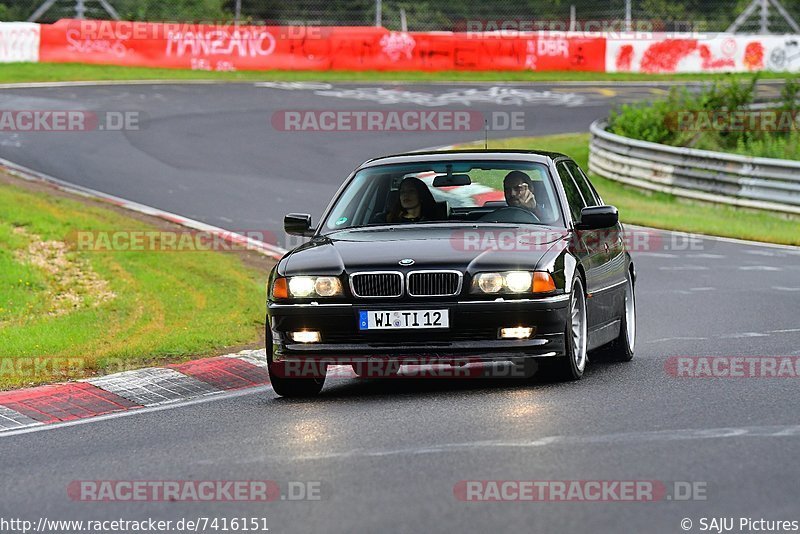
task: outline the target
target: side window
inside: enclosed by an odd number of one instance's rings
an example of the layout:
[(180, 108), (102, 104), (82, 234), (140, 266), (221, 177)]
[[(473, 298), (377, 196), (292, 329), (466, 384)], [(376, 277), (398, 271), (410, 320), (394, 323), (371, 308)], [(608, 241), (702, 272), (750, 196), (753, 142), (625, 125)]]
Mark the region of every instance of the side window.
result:
[(581, 209), (586, 206), (581, 194), (572, 177), (563, 162), (562, 162), (557, 165), (558, 173), (566, 195), (569, 204), (569, 208), (573, 221), (579, 221)]
[(573, 161), (569, 161), (565, 163), (573, 177), (580, 191), (588, 206), (598, 206), (600, 204), (587, 178), (581, 169)]

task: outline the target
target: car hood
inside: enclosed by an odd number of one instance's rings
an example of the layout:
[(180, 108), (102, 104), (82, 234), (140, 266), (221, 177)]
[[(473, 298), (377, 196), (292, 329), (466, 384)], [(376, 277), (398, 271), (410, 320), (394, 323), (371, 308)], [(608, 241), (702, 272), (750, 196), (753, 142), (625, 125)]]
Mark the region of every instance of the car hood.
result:
[(309, 274), (337, 274), (366, 270), (402, 270), (400, 260), (414, 259), (413, 265), (405, 269), (447, 268), (468, 272), (494, 270), (533, 269), (552, 245), (566, 237), (566, 229), (496, 225), (460, 226), (381, 227), (376, 229), (345, 230), (326, 236), (318, 237), (293, 251), (285, 260), (281, 274), (286, 275)]

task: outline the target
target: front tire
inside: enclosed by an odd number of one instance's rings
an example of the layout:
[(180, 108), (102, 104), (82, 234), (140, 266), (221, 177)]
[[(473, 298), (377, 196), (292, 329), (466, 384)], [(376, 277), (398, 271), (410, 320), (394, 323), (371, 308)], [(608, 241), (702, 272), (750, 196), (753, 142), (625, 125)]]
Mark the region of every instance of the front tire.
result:
[(273, 358), (273, 342), (269, 325), (269, 319), (267, 319), (266, 349), (268, 369), (271, 385), (276, 394), (282, 397), (291, 398), (295, 398), (312, 397), (318, 395), (323, 388), (326, 376), (326, 367), (322, 364), (318, 364), (322, 368), (310, 377), (290, 377), (285, 362), (275, 362)]
[(588, 343), (586, 298), (581, 278), (576, 276), (572, 287), (568, 318), (565, 330), (565, 356), (561, 357), (541, 359), (542, 369), (548, 378), (557, 381), (572, 381), (582, 379), (588, 359), (587, 349)]
[(624, 312), (621, 320), (619, 337), (609, 345), (605, 351), (607, 358), (613, 361), (627, 362), (631, 360), (634, 356), (636, 332), (636, 317), (635, 294), (634, 284), (632, 274), (628, 271), (625, 289), (625, 293)]

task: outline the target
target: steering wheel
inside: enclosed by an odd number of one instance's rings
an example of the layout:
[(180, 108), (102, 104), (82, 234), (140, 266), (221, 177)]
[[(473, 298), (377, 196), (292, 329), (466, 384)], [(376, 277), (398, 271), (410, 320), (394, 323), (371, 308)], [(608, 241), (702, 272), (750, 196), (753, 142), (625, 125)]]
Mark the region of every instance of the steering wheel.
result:
[(535, 214), (528, 210), (517, 206), (507, 206), (486, 214), (481, 217), (479, 221), (487, 222), (510, 223), (540, 223), (540, 219)]

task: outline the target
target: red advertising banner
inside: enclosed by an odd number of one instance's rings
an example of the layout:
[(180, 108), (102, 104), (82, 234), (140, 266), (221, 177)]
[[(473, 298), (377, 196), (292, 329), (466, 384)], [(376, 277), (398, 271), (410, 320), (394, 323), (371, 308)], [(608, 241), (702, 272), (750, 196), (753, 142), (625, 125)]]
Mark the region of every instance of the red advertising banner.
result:
[(450, 70), (540, 70), (559, 71), (572, 70), (604, 72), (606, 56), (606, 39), (562, 36), (538, 36), (534, 34), (503, 35), (495, 33), (395, 32), (373, 27), (313, 27), (206, 25), (101, 21), (62, 20), (55, 24), (41, 26), (40, 62), (72, 62), (221, 71), (240, 70), (420, 70), (427, 71)]

